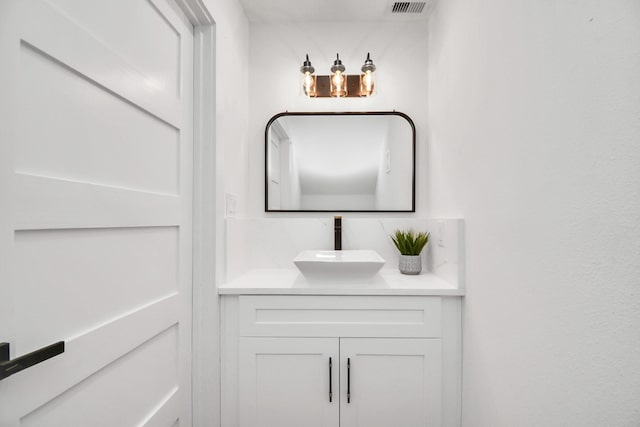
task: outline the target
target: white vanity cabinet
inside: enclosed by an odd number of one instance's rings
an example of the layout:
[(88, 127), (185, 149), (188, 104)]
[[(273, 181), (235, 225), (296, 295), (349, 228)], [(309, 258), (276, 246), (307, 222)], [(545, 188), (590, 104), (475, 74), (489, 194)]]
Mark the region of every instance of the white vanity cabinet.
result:
[(346, 338), (340, 340), (341, 361), (340, 368), (341, 378), (340, 427), (388, 427), (441, 426), (441, 343), (439, 339), (426, 339)]
[(307, 426), (328, 427), (408, 427), (440, 425), (440, 343), (439, 339), (335, 338), (241, 338), (239, 350), (239, 398), (241, 426), (268, 426), (291, 427)]
[(424, 427), (458, 427), (460, 423), (460, 297), (447, 296), (329, 295), (222, 295), (222, 427)]
[(338, 371), (339, 347), (338, 340), (333, 338), (241, 338), (239, 345), (239, 425), (245, 426), (316, 427), (333, 427), (339, 425)]

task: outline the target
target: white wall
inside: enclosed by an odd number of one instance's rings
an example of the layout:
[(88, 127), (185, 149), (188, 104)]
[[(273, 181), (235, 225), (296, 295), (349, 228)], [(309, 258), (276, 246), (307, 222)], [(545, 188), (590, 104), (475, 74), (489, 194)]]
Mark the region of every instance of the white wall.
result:
[[(249, 24), (239, 0), (203, 0), (215, 21), (216, 53), (215, 59), (216, 79), (216, 182), (216, 232), (218, 236), (224, 236), (225, 194), (229, 193), (237, 197), (237, 210), (246, 210), (248, 193), (248, 138), (246, 130), (248, 125), (248, 72)], [(219, 280), (224, 280), (224, 274), (226, 250), (223, 238), (216, 240), (216, 275)]]
[[(384, 138), (384, 146), (379, 161), (375, 199), (376, 203), (376, 208), (384, 210), (386, 206), (403, 207), (407, 206), (407, 201), (411, 201), (411, 186), (406, 184), (411, 182), (413, 178), (411, 168), (407, 167), (407, 163), (412, 156), (412, 145), (400, 143), (411, 138), (411, 128), (404, 118), (394, 116), (395, 120), (390, 120)], [(387, 152), (390, 154), (387, 159)]]
[(315, 210), (320, 210), (327, 209), (327, 206), (341, 206), (345, 210), (371, 210), (376, 208), (375, 204), (376, 204), (375, 196), (366, 194), (339, 194), (329, 195), (315, 194), (305, 195), (303, 194), (301, 198), (301, 205), (302, 209)]
[(463, 418), (465, 427), (531, 426), (630, 427), (640, 425), (640, 3), (636, 0), (585, 1), (473, 0), (443, 0), (438, 3), (430, 21), (429, 63), (430, 203), (432, 214), (442, 216), (463, 215), (465, 219), (467, 271), (464, 328), (464, 379)]
[[(426, 214), (427, 150), (426, 99), (427, 33), (426, 21), (397, 23), (351, 23), (251, 24), (250, 36), (249, 109), (249, 205), (245, 214), (250, 217), (264, 217), (264, 164), (264, 129), (267, 122), (273, 115), (285, 111), (381, 111), (398, 110), (412, 117), (416, 125), (418, 144), (417, 174), (420, 181), (417, 187), (417, 216)], [(337, 52), (347, 68), (347, 74), (358, 74), (368, 51), (377, 66), (378, 94), (374, 98), (320, 99), (308, 99), (300, 94), (300, 68), (305, 55), (309, 54), (317, 74), (328, 74)], [(397, 214), (394, 216), (411, 216), (408, 214)]]

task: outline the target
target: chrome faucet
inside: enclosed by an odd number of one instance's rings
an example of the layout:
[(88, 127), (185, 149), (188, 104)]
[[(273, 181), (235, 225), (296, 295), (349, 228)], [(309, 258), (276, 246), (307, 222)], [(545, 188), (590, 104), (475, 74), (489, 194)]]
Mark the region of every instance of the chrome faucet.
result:
[(340, 216), (334, 216), (334, 250), (342, 250), (342, 217)]

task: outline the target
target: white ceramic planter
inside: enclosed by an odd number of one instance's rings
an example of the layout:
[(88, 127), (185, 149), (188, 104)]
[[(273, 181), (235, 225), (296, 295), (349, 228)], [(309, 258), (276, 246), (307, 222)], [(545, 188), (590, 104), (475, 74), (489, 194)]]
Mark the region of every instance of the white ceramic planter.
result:
[(421, 255), (400, 255), (399, 260), (399, 269), (402, 274), (413, 275), (417, 275), (421, 273)]

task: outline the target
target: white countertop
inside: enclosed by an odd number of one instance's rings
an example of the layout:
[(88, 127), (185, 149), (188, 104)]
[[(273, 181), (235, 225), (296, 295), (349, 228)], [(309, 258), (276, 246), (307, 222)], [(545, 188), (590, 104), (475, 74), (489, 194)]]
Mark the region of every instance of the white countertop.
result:
[(218, 287), (218, 293), (225, 295), (257, 294), (262, 295), (423, 295), (446, 296), (464, 296), (464, 290), (456, 287), (435, 275), (427, 273), (414, 276), (404, 275), (394, 269), (384, 269), (371, 278), (363, 282), (327, 283), (315, 283), (308, 280), (296, 269), (257, 269), (251, 270), (237, 278)]

